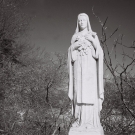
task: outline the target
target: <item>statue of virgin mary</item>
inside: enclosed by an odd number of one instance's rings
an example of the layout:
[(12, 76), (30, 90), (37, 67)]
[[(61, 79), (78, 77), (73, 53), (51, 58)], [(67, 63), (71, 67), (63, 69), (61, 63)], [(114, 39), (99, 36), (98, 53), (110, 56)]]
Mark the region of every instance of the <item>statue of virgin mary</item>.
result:
[(78, 15), (77, 22), (77, 26), (75, 32), (76, 33), (72, 36), (71, 43), (71, 44), (68, 50), (68, 58), (69, 80), (69, 88), (68, 95), (72, 102), (72, 114), (76, 120), (72, 125), (72, 126), (69, 132), (69, 135), (75, 135), (80, 133), (81, 132), (88, 132), (92, 129), (92, 132), (96, 132), (96, 135), (103, 135), (103, 129), (100, 122), (100, 112), (102, 108), (102, 103), (104, 99), (103, 77), (103, 51), (100, 45), (97, 34), (96, 33), (92, 31), (88, 15), (84, 13), (82, 13)]

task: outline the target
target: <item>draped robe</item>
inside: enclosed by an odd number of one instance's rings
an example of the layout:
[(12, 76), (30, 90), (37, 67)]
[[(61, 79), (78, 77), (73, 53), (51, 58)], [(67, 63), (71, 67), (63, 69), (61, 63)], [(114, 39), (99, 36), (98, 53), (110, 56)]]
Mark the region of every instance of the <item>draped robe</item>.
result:
[(73, 116), (77, 119), (77, 124), (80, 126), (87, 125), (87, 128), (92, 127), (101, 127), (100, 120), (100, 112), (102, 108), (102, 104), (104, 97), (103, 92), (104, 94), (103, 81), (103, 52), (96, 34), (94, 37), (93, 45), (94, 43), (96, 46), (96, 50), (93, 46), (92, 43), (87, 40), (85, 43), (87, 47), (86, 52), (85, 54), (85, 50), (74, 50), (74, 45), (79, 43), (74, 41), (75, 40), (77, 36), (82, 36), (79, 32), (72, 36), (71, 45), (68, 50), (68, 59), (69, 79), (69, 90), (68, 95), (69, 97), (72, 101), (72, 112)]

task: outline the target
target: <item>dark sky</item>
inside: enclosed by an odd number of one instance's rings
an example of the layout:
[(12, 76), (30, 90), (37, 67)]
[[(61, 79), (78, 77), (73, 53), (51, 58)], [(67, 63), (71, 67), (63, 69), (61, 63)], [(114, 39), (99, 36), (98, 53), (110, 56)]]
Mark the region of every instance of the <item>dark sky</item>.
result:
[[(80, 13), (87, 13), (89, 16), (91, 24), (93, 31), (97, 32), (100, 39), (101, 33), (101, 27), (99, 24), (97, 19), (93, 16), (92, 12), (92, 8), (94, 5), (94, 10), (97, 15), (99, 16), (102, 21), (104, 21), (107, 16), (109, 17), (107, 24), (108, 28), (106, 33), (111, 33), (114, 29), (121, 25), (120, 29), (114, 37), (115, 38), (118, 34), (122, 34), (121, 33), (125, 35), (124, 39), (124, 43), (130, 45), (135, 38), (135, 0), (28, 0), (28, 4), (24, 9), (26, 13), (27, 14), (33, 17), (32, 21), (31, 22), (31, 28), (34, 29), (30, 31), (30, 40), (31, 44), (36, 44), (34, 45), (39, 46), (46, 49), (46, 51), (53, 52), (63, 52), (63, 53), (67, 52), (68, 46), (69, 48), (71, 38), (75, 30), (76, 26), (77, 15)], [(110, 45), (111, 47), (111, 43), (110, 41)]]

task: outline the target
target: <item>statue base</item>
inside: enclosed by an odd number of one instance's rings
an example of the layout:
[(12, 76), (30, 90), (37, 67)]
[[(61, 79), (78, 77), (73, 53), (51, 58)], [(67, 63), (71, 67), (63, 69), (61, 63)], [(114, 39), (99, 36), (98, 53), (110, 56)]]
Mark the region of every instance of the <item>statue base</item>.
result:
[(94, 128), (86, 129), (88, 128), (77, 127), (75, 128), (71, 127), (69, 131), (68, 135), (104, 135), (104, 132), (102, 127), (98, 128)]

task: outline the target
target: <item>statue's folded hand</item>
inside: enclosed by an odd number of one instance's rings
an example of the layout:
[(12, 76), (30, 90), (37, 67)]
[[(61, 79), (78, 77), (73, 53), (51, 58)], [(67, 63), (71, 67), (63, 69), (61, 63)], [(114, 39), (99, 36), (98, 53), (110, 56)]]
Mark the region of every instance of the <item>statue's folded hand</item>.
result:
[(80, 47), (82, 46), (80, 42), (78, 41), (79, 42), (75, 42), (74, 45), (74, 50), (76, 50)]
[(85, 39), (89, 41), (89, 42), (93, 42), (94, 39), (92, 35), (91, 34), (87, 34), (86, 36), (85, 34)]

